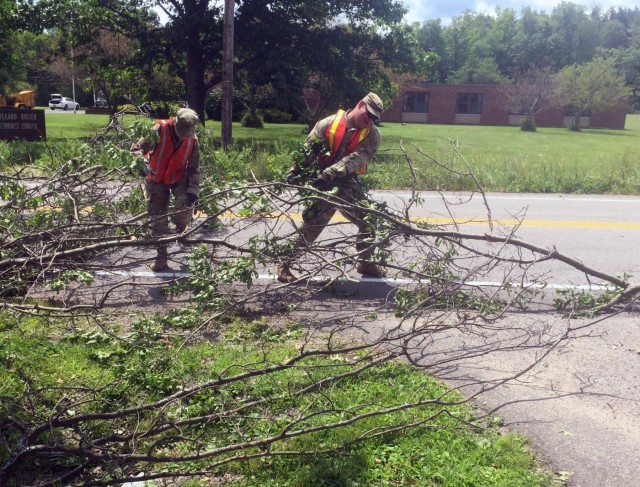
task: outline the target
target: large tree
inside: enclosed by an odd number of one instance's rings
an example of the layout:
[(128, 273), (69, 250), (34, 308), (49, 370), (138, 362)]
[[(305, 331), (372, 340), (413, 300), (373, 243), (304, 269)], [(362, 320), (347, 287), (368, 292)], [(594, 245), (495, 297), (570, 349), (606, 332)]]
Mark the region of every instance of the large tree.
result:
[(562, 2), (552, 11), (551, 20), (553, 31), (549, 40), (553, 64), (556, 69), (573, 64), (581, 64), (589, 61), (594, 57), (598, 33), (598, 25), (597, 18), (588, 16), (583, 6), (568, 2)]
[(445, 41), (443, 36), (444, 28), (440, 19), (437, 19), (424, 22), (421, 26), (415, 25), (414, 26), (419, 47), (425, 52), (425, 56), (431, 60), (431, 67), (427, 74), (429, 82), (443, 83), (446, 81), (448, 70), (448, 59), (445, 52)]
[[(250, 109), (255, 113), (255, 92), (260, 87), (268, 85), (273, 93), (272, 105), (284, 110), (306, 112), (301, 108), (304, 90), (311, 88), (321, 93), (323, 102), (319, 107), (335, 108), (339, 103), (348, 104), (354, 102), (370, 89), (377, 89), (384, 95), (391, 95), (388, 69), (409, 70), (416, 69), (417, 62), (414, 50), (417, 46), (410, 30), (398, 25), (405, 11), (399, 2), (388, 0), (376, 3), (351, 1), (340, 2), (285, 0), (268, 3), (255, 0), (245, 0), (238, 7), (236, 17), (236, 71), (248, 88)], [(304, 113), (312, 120), (319, 113)]]
[[(253, 85), (272, 84), (281, 100), (291, 100), (291, 94), (301, 94), (304, 84), (314, 72), (336, 80), (335, 87), (353, 86), (353, 74), (359, 74), (359, 94), (373, 86), (388, 84), (381, 66), (411, 65), (411, 36), (399, 35), (392, 28), (400, 23), (405, 10), (400, 2), (393, 0), (366, 1), (350, 0), (341, 2), (289, 0), (266, 2), (259, 0), (241, 0), (236, 3), (235, 37), (236, 71)], [(204, 106), (206, 95), (221, 79), (222, 25), (222, 3), (211, 0), (129, 0), (121, 3), (111, 0), (77, 0), (83, 2), (84, 25), (110, 29), (135, 39), (146, 54), (146, 65), (156, 70), (164, 63), (184, 82), (186, 101), (204, 118)], [(162, 25), (154, 16), (151, 7), (162, 10), (168, 21)], [(349, 103), (355, 95), (342, 89), (340, 93)]]
[(506, 87), (505, 91), (507, 95), (510, 107), (511, 113), (521, 113), (525, 118), (524, 122), (521, 122), (521, 129), (527, 131), (535, 131), (535, 115), (548, 107), (544, 102), (552, 88), (552, 74), (550, 68), (536, 69), (517, 75), (511, 84)]
[(22, 25), (18, 11), (16, 2), (12, 0), (0, 0), (0, 94), (6, 91), (15, 89), (15, 81), (18, 74), (23, 68), (20, 57), (20, 52), (15, 49), (19, 29)]
[(623, 77), (618, 74), (612, 59), (597, 58), (591, 62), (580, 65), (567, 66), (554, 76), (554, 95), (558, 102), (562, 103), (568, 107), (573, 118), (572, 129), (579, 130), (579, 118), (587, 112), (609, 108), (626, 102), (631, 94), (631, 89), (626, 85)]

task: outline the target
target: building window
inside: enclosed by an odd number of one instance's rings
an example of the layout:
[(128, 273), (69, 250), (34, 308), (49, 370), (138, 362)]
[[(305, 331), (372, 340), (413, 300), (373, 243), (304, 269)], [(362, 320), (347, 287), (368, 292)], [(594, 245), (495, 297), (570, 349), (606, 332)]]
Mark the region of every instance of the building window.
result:
[(461, 93), (457, 95), (456, 108), (456, 113), (461, 114), (482, 114), (482, 93)]
[(421, 113), (428, 113), (428, 104), (429, 98), (428, 93), (421, 92), (423, 93), (404, 93), (404, 103), (403, 110), (404, 112)]

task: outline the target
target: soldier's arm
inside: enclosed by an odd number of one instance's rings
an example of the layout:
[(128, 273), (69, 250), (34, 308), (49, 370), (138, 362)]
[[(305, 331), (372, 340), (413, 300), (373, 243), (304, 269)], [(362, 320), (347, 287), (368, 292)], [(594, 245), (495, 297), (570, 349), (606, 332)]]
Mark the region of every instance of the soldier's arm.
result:
[(361, 168), (369, 164), (378, 149), (380, 142), (380, 132), (373, 127), (369, 136), (365, 139), (356, 147), (355, 151), (341, 159), (331, 166), (322, 172), (333, 179), (338, 178), (342, 178), (355, 173)]
[(188, 179), (187, 193), (191, 193), (197, 196), (199, 195), (199, 189), (201, 176), (200, 165), (200, 150), (198, 141), (196, 141), (194, 148), (190, 156), (186, 170), (186, 174)]
[[(133, 143), (130, 149), (130, 152), (135, 155), (139, 155), (143, 157), (155, 147), (154, 143), (150, 142), (143, 137), (140, 137), (137, 141)], [(156, 125), (153, 129), (159, 134), (160, 127)]]

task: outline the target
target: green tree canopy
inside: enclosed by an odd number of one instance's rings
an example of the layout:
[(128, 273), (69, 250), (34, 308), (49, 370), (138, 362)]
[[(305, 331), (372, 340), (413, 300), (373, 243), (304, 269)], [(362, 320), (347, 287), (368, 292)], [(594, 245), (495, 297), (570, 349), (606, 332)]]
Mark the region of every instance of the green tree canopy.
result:
[(569, 107), (574, 118), (573, 128), (578, 130), (580, 116), (590, 110), (599, 110), (625, 103), (631, 94), (631, 89), (626, 85), (623, 77), (618, 74), (612, 59), (597, 58), (590, 62), (580, 65), (567, 66), (554, 76), (554, 94), (557, 101)]

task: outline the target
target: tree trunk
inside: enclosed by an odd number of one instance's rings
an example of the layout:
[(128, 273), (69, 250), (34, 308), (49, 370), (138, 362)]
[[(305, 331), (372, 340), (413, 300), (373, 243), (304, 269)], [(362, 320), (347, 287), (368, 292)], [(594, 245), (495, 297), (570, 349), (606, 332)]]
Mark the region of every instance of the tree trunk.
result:
[(249, 94), (249, 107), (250, 115), (253, 120), (257, 120), (257, 88), (254, 84), (250, 87)]
[(579, 131), (581, 130), (580, 123), (580, 113), (574, 115), (572, 124), (573, 125), (569, 128), (574, 131)]
[(185, 84), (188, 107), (195, 110), (199, 117), (200, 121), (204, 126), (205, 119), (204, 108), (207, 91), (206, 85), (204, 81), (205, 77), (205, 67), (206, 63), (202, 55), (202, 51), (200, 46), (195, 39), (190, 45), (187, 54), (187, 63)]

